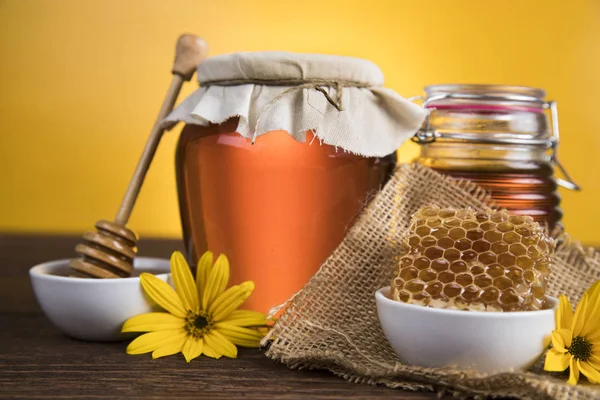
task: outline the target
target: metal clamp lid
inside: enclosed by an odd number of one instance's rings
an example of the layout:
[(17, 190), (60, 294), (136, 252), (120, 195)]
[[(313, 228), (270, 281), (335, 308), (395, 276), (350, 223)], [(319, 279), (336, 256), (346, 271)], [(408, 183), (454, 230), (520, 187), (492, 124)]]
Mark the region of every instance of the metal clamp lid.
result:
[[(554, 101), (544, 101), (532, 96), (512, 94), (494, 95), (487, 95), (468, 93), (447, 93), (430, 96), (426, 98), (422, 96), (414, 96), (407, 100), (414, 102), (422, 99), (422, 107), (435, 109), (435, 107), (426, 107), (432, 102), (449, 99), (488, 101), (514, 101), (522, 103), (535, 103), (545, 110), (550, 110), (552, 131), (549, 140), (526, 140), (495, 138), (486, 138), (481, 140), (482, 143), (499, 144), (528, 144), (547, 145), (551, 150), (551, 161), (560, 171), (566, 179), (556, 178), (557, 184), (567, 189), (571, 190), (580, 191), (582, 187), (575, 183), (566, 170), (561, 164), (558, 159), (557, 151), (560, 137), (559, 132), (557, 103)], [(446, 135), (442, 134), (431, 128), (428, 114), (422, 126), (411, 139), (414, 142), (420, 144), (427, 144), (435, 142), (437, 139), (446, 137)], [(469, 139), (471, 138), (459, 135), (452, 135), (452, 139)]]

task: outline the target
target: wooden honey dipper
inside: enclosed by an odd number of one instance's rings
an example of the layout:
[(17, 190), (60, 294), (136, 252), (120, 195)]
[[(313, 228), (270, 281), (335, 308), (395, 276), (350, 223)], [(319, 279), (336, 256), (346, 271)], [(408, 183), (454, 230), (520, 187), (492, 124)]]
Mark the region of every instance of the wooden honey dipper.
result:
[(83, 236), (83, 241), (75, 246), (75, 252), (81, 257), (71, 260), (70, 265), (73, 271), (73, 276), (89, 278), (111, 278), (130, 277), (133, 272), (133, 260), (137, 251), (136, 242), (138, 238), (134, 232), (128, 229), (126, 225), (153, 157), (164, 132), (161, 122), (170, 112), (173, 108), (184, 81), (189, 81), (192, 77), (198, 64), (206, 57), (208, 50), (207, 46), (203, 40), (193, 35), (185, 34), (179, 37), (176, 47), (176, 52), (172, 70), (173, 76), (171, 83), (155, 122), (121, 204), (116, 217), (113, 222), (101, 220), (96, 223), (97, 232), (86, 232)]

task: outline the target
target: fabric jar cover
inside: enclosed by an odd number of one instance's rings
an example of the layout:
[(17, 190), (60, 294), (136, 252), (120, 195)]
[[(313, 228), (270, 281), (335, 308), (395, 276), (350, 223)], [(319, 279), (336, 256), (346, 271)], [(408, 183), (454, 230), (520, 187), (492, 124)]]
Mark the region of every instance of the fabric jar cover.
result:
[(307, 131), (312, 131), (320, 141), (359, 155), (381, 157), (392, 153), (419, 129), (426, 115), (427, 111), (405, 99), (392, 90), (382, 87), (384, 79), (381, 70), (370, 61), (351, 57), (287, 53), (283, 52), (260, 52), (256, 53), (237, 53), (209, 58), (198, 66), (197, 75), (200, 87), (180, 104), (164, 121), (165, 126), (172, 127), (178, 122), (203, 126), (222, 123), (233, 117), (240, 117), (236, 132), (247, 138), (256, 139), (267, 132), (279, 130), (287, 131), (296, 141), (305, 142)]

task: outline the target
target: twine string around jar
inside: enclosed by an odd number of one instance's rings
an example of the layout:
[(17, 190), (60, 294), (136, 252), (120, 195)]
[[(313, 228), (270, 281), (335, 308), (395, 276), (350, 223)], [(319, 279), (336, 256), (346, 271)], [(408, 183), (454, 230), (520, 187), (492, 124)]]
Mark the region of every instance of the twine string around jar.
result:
[[(313, 89), (323, 94), (327, 101), (339, 112), (344, 111), (342, 95), (344, 87), (368, 88), (373, 86), (355, 81), (319, 79), (282, 79), (278, 80), (264, 79), (232, 79), (230, 80), (223, 80), (201, 81), (199, 82), (202, 87), (219, 86), (235, 86), (253, 84), (253, 85), (274, 86), (281, 86), (290, 87), (270, 100), (260, 112), (256, 121), (253, 132), (252, 144), (254, 144), (257, 136), (257, 131), (261, 117), (265, 111), (283, 97), (289, 94), (306, 89)], [(334, 87), (336, 92), (334, 99), (324, 87)]]

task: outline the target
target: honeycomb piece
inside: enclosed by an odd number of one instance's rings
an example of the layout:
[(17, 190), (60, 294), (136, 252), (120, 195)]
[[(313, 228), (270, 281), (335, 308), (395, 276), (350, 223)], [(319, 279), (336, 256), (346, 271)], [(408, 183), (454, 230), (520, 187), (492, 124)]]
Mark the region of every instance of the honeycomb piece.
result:
[(425, 206), (413, 215), (409, 233), (403, 241), (403, 251), (396, 276), (392, 282), (392, 298), (399, 301), (440, 308), (494, 311), (526, 311), (542, 309), (544, 305), (551, 258), (555, 243), (531, 217), (512, 215), (505, 211), (476, 212), (470, 209), (441, 208), (437, 206)]

